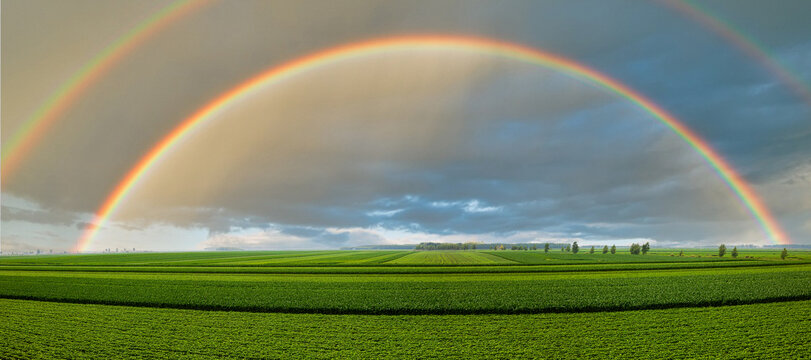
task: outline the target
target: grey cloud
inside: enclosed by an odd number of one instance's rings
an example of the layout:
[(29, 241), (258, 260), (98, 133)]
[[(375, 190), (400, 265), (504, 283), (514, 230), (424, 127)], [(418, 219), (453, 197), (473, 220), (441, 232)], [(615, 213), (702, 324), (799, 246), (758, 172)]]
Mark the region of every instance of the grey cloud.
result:
[[(697, 154), (663, 126), (625, 100), (557, 72), (487, 55), (428, 51), (352, 60), (290, 78), (229, 108), (156, 166), (121, 207), (115, 223), (139, 232), (154, 223), (209, 230), (213, 243), (236, 244), (234, 232), (278, 226), (274, 231), (250, 235), (249, 247), (278, 243), (284, 236), (312, 241), (311, 246), (384, 240), (360, 231), (331, 231), (379, 226), (449, 235), (508, 234), (537, 231), (583, 233), (582, 237), (636, 237), (678, 241), (741, 235), (755, 240), (760, 235), (748, 214)], [(757, 64), (721, 39), (661, 4), (626, 1), (423, 2), (307, 1), (291, 3), (255, 2), (221, 2), (184, 18), (145, 43), (112, 69), (64, 114), (2, 191), (34, 200), (59, 216), (3, 211), (3, 222), (27, 216), (62, 225), (96, 209), (131, 165), (179, 121), (218, 94), (266, 68), (328, 46), (391, 34), (446, 33), (491, 36), (541, 47), (580, 60), (641, 91), (685, 121), (733, 163), (800, 237), (810, 234), (796, 214), (804, 214), (803, 200), (786, 193), (811, 193), (811, 185), (803, 180), (811, 148), (810, 109)], [(41, 3), (3, 2), (3, 87), (19, 90), (3, 94), (3, 142), (49, 89), (72, 69), (61, 63), (78, 65), (109, 39), (92, 36), (69, 47), (74, 31), (59, 35), (62, 45), (49, 44), (51, 26), (72, 27), (112, 10), (120, 23), (127, 13), (146, 14), (161, 4), (124, 2), (94, 11), (83, 3), (45, 12)], [(808, 23), (801, 15), (808, 2), (785, 2), (779, 6), (749, 1), (739, 4), (715, 1), (706, 6), (753, 34), (776, 53), (789, 55), (807, 80)], [(97, 31), (122, 33), (121, 24), (104, 20)], [(45, 57), (29, 44), (39, 44), (62, 57)], [(31, 29), (31, 21), (5, 21), (36, 16), (43, 30)], [(613, 228), (588, 226), (600, 223), (621, 224)], [(33, 75), (47, 67), (42, 78)], [(455, 204), (440, 208), (431, 203)]]
[(78, 215), (72, 212), (68, 212), (56, 209), (47, 210), (41, 209), (27, 209), (3, 205), (0, 211), (4, 221), (19, 221), (42, 224), (63, 225), (71, 226), (76, 224), (78, 220)]

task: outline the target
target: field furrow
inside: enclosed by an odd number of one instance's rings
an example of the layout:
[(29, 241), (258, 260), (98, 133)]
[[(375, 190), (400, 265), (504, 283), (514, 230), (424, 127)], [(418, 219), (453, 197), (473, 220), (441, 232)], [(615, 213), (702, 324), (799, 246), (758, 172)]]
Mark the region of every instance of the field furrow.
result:
[(293, 275), (74, 273), (63, 276), (59, 273), (0, 271), (0, 297), (71, 302), (197, 309), (308, 313), (391, 314), (457, 314), (571, 312), (642, 309), (738, 304), (807, 299), (811, 299), (811, 266), (786, 266), (782, 267), (732, 268), (723, 270), (691, 270), (663, 271), (652, 274), (642, 271), (603, 273), (557, 274), (357, 275)]
[(783, 359), (799, 359), (811, 354), (811, 301), (716, 307), (598, 313), (517, 315), (405, 315), (393, 316), (252, 313), (140, 308), (116, 306), (65, 304), (17, 300), (0, 300), (0, 356), (9, 359), (50, 358), (130, 358), (134, 359), (175, 357), (206, 359), (243, 357), (252, 358), (460, 358), (534, 358), (539, 356), (557, 358), (690, 358), (704, 359), (768, 357)]

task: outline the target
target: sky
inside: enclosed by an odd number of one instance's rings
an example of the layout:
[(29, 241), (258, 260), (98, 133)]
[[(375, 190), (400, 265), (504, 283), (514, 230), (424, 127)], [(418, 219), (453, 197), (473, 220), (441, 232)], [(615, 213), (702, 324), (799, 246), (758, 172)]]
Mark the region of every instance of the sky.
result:
[[(749, 211), (694, 148), (636, 104), (590, 82), (555, 69), (479, 51), (444, 47), (378, 53), (325, 64), (265, 87), (224, 109), (171, 150), (134, 188), (84, 251), (120, 248), (161, 251), (217, 249), (333, 249), (363, 245), (441, 242), (579, 242), (586, 245), (650, 242), (655, 246), (713, 246), (721, 243), (768, 245), (773, 243)], [(101, 205), (131, 167), (172, 129), (215, 97), (273, 66), (335, 46), (391, 36), (435, 34), (482, 37), (520, 44), (571, 59), (621, 82), (667, 110), (711, 145), (757, 193), (793, 244), (811, 244), (811, 99), (801, 92), (811, 84), (811, 1), (703, 1), (698, 7), (758, 45), (773, 67), (670, 2), (617, 1), (247, 1), (203, 2), (162, 26), (109, 66), (64, 109), (13, 169), (3, 174), (0, 244), (4, 253), (41, 250), (71, 251)], [(79, 0), (3, 0), (2, 5), (0, 140), (4, 145), (51, 94), (104, 49), (170, 3), (165, 1)], [(790, 78), (777, 76), (775, 66)]]

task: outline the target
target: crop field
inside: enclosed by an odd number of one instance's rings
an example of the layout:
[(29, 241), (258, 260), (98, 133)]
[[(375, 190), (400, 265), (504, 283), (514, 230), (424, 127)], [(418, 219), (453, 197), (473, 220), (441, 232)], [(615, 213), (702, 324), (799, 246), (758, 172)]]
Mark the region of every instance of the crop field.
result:
[(441, 251), (436, 251), (432, 252), (415, 252), (389, 262), (389, 264), (406, 265), (482, 265), (505, 264), (513, 264), (518, 262), (507, 259), (482, 252)]
[(718, 307), (595, 313), (510, 315), (353, 315), (283, 314), (163, 309), (117, 306), (66, 304), (0, 299), (0, 316), (7, 321), (0, 322), (0, 346), (6, 358), (158, 358), (173, 357), (202, 358), (254, 357), (269, 358), (322, 357), (347, 358), (468, 358), (474, 356), (493, 358), (528, 358), (539, 357), (568, 358), (742, 358), (765, 357), (784, 359), (801, 359), (811, 353), (811, 301)]
[(452, 357), (569, 357), (607, 358), (622, 357), (731, 358), (752, 357), (803, 358), (811, 353), (811, 252), (794, 251), (785, 261), (766, 251), (746, 250), (736, 259), (698, 252), (675, 256), (666, 251), (644, 255), (526, 251), (363, 251), (295, 251), (104, 254), (0, 257), (0, 358), (42, 358), (167, 357), (212, 358), (235, 357)]

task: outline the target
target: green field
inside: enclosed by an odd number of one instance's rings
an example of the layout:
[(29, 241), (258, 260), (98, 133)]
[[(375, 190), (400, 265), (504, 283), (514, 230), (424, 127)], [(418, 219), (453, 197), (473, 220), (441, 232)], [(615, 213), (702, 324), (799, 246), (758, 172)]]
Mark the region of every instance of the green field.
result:
[(774, 251), (745, 250), (738, 259), (719, 258), (711, 252), (691, 251), (680, 257), (668, 251), (645, 255), (577, 254), (535, 251), (367, 251), (349, 251), (153, 253), (0, 257), (0, 312), (4, 320), (0, 326), (0, 358), (190, 357), (195, 358), (250, 357), (469, 357), (476, 354), (491, 357), (687, 357), (691, 358), (746, 357), (800, 358), (811, 354), (811, 252), (794, 251), (785, 261), (774, 256)]
[[(522, 265), (589, 264), (644, 263), (767, 261), (779, 260), (779, 251), (741, 250), (741, 255), (735, 260), (729, 255), (718, 259), (716, 251), (702, 250), (690, 250), (678, 257), (679, 250), (669, 250), (653, 251), (645, 256), (631, 255), (620, 250), (617, 254), (585, 253), (574, 254), (551, 251), (546, 254), (541, 251), (428, 251), (368, 250), (363, 251), (244, 251), (220, 252), (141, 253), (70, 255), (10, 256), (0, 256), (0, 266), (27, 265), (144, 266), (252, 266), (278, 267), (283, 266), (391, 266), (416, 265), (420, 266), (443, 265)], [(811, 252), (807, 251), (791, 252), (788, 261), (811, 261)]]
[(422, 252), (414, 252), (400, 258), (387, 262), (387, 264), (400, 265), (486, 265), (509, 264), (515, 264), (519, 262), (482, 252), (446, 251), (424, 251)]

